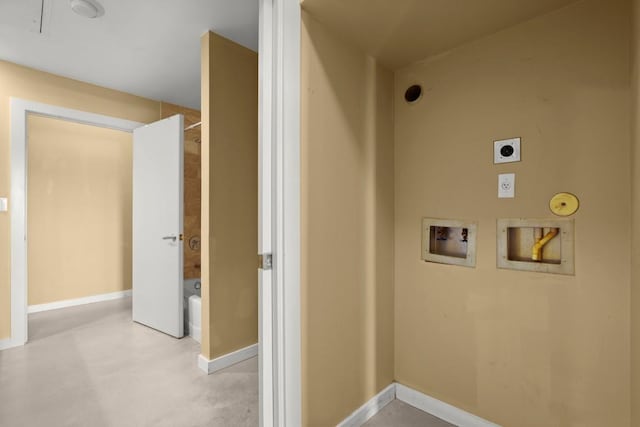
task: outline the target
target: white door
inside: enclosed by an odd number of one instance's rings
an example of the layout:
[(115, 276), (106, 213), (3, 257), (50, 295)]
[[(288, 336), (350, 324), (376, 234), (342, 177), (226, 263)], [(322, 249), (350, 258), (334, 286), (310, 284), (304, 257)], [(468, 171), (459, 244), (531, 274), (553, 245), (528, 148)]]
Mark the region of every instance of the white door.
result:
[(132, 254), (133, 284), (133, 320), (137, 322), (178, 338), (183, 337), (183, 178), (183, 137), (184, 121), (182, 115), (176, 115), (169, 118), (134, 129), (133, 136), (133, 248)]

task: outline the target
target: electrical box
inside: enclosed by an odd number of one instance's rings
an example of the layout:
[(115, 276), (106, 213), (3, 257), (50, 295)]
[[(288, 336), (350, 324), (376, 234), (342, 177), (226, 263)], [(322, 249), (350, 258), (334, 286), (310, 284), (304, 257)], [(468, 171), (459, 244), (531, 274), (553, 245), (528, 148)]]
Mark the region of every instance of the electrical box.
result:
[(498, 177), (498, 198), (515, 198), (515, 173), (508, 173), (506, 174), (500, 174)]
[(422, 223), (422, 260), (429, 262), (448, 264), (470, 267), (475, 267), (476, 242), (477, 224), (458, 220), (453, 220), (429, 218), (423, 218)]
[(521, 142), (521, 138), (513, 138), (504, 140), (494, 141), (494, 164), (517, 162), (521, 161), (521, 151), (520, 146)]
[(497, 225), (498, 251), (497, 268), (571, 275), (574, 275), (574, 221), (567, 219), (556, 219), (552, 220), (542, 219), (499, 219)]

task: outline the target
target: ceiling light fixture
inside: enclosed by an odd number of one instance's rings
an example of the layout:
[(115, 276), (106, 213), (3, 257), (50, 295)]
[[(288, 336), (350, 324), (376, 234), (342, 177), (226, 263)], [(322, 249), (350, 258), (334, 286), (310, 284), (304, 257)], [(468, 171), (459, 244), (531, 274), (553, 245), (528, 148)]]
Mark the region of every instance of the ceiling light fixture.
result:
[(77, 14), (83, 17), (91, 19), (101, 17), (105, 12), (103, 7), (98, 1), (94, 0), (70, 0), (70, 6), (73, 11)]

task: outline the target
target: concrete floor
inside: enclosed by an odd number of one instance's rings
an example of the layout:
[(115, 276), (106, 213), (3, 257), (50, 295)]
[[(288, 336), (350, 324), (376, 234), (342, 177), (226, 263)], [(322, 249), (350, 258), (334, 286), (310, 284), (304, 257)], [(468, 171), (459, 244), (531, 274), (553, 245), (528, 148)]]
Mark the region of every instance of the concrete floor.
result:
[(378, 414), (370, 419), (363, 427), (452, 427), (456, 426), (440, 419), (413, 407), (399, 400), (394, 400), (383, 408)]
[(131, 321), (131, 298), (33, 314), (29, 316), (30, 342), (23, 347), (0, 351), (0, 426), (22, 427), (93, 426), (133, 427), (156, 426), (186, 427), (207, 426), (258, 426), (258, 370), (256, 357), (214, 374), (206, 375), (198, 369), (196, 361), (200, 345), (189, 338), (175, 339)]
[[(241, 427), (258, 425), (258, 374), (257, 359), (253, 358), (212, 375), (206, 375), (197, 368), (196, 359), (200, 349), (199, 344), (190, 338), (176, 339), (131, 321), (131, 298), (38, 313), (29, 316), (29, 343), (23, 347), (0, 351), (0, 426), (39, 427), (85, 426), (98, 427), (139, 427), (154, 426), (187, 427), (208, 426)], [(452, 425), (399, 401), (395, 400), (364, 425), (370, 427), (448, 427)]]

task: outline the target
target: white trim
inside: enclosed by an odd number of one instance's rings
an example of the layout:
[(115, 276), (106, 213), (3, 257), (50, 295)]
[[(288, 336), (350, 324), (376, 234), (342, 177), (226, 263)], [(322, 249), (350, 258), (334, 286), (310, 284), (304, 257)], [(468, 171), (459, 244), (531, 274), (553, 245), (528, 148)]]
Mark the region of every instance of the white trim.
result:
[(299, 427), (302, 423), (301, 377), (300, 250), (300, 74), (301, 7), (299, 0), (274, 0), (274, 47), (273, 55), (275, 62), (273, 79), (274, 85), (274, 99), (273, 124), (275, 152), (275, 241), (274, 256), (275, 286), (275, 315), (274, 342), (276, 411), (275, 416), (277, 427)]
[(499, 425), (491, 422), (451, 405), (434, 398), (404, 385), (394, 382), (377, 394), (337, 425), (337, 427), (357, 427), (361, 426), (383, 409), (384, 407), (395, 399), (399, 400), (438, 418), (460, 427), (502, 427)]
[(198, 366), (204, 373), (211, 374), (251, 358), (258, 355), (258, 343), (252, 345), (218, 357), (212, 360), (208, 359), (201, 354), (198, 357)]
[(33, 305), (28, 306), (28, 312), (29, 314), (70, 307), (94, 303), (107, 301), (129, 297), (133, 294), (131, 290), (124, 290), (126, 291), (121, 291), (96, 295), (91, 296), (48, 303)]
[(0, 351), (15, 347), (22, 346), (23, 344), (24, 343), (17, 342), (14, 340), (10, 338), (6, 339), (0, 340)]
[[(259, 5), (259, 138), (258, 185), (258, 254), (273, 253), (273, 212), (274, 208), (273, 197), (274, 170), (273, 141), (273, 70), (274, 66), (273, 53), (273, 0), (260, 0)], [(273, 321), (274, 317), (273, 270), (258, 269), (258, 308), (259, 330), (258, 334), (260, 346), (258, 361), (259, 369), (259, 427), (274, 427), (274, 370)]]
[(261, 348), (260, 365), (260, 427), (299, 427), (302, 423), (301, 396), (300, 276), (300, 42), (301, 9), (299, 0), (260, 0), (260, 67), (259, 71), (260, 91), (259, 107), (260, 115), (259, 133), (260, 165), (260, 236), (259, 249), (265, 252), (270, 248), (273, 255), (273, 270), (260, 272), (259, 332)]
[(348, 417), (340, 423), (339, 423), (337, 427), (359, 427), (361, 426), (396, 398), (396, 384), (394, 383), (388, 386), (355, 411)]
[(500, 427), (499, 425), (491, 422), (451, 405), (429, 396), (420, 392), (398, 383), (396, 383), (396, 398), (406, 403), (452, 424), (462, 427)]
[(50, 105), (15, 98), (11, 98), (11, 230), (11, 342), (16, 345), (23, 345), (28, 339), (27, 312), (27, 210), (27, 115), (32, 114), (100, 127), (129, 132), (144, 124), (127, 120)]

